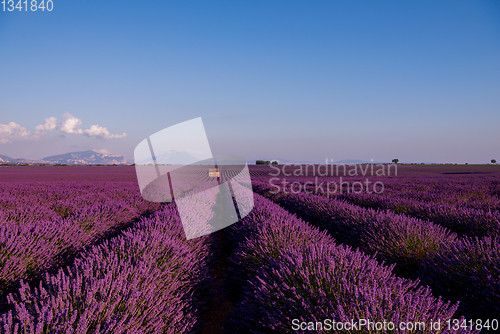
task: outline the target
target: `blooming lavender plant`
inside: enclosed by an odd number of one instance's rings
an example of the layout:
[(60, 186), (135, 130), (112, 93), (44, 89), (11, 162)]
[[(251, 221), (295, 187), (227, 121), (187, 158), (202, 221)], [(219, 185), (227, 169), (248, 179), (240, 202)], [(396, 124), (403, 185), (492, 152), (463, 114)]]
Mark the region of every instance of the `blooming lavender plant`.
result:
[(464, 238), (454, 243), (450, 243), (441, 251), (424, 260), (422, 272), (422, 278), (424, 282), (434, 287), (437, 292), (444, 295), (453, 300), (460, 298), (461, 302), (460, 311), (468, 316), (482, 319), (495, 318), (500, 314), (500, 243), (498, 238), (485, 237), (481, 238)]
[(390, 197), (371, 194), (344, 194), (337, 197), (354, 204), (376, 209), (385, 209), (394, 211), (396, 213), (401, 213), (421, 219), (428, 220), (444, 226), (461, 235), (474, 236), (479, 236), (498, 235), (500, 232), (500, 211), (485, 211), (481, 209), (466, 207), (458, 207), (455, 205), (432, 202), (424, 202), (409, 198)]
[(207, 269), (204, 259), (208, 251), (208, 238), (200, 238), (188, 241), (181, 238), (182, 230), (178, 215), (173, 205), (168, 205), (163, 212), (143, 221), (120, 236), (84, 252), (75, 262), (73, 266), (61, 270), (55, 275), (46, 275), (36, 288), (22, 282), (19, 292), (7, 296), (12, 309), (0, 317), (0, 327), (6, 333), (32, 332), (41, 333), (187, 333), (194, 329), (197, 320), (196, 312), (200, 302), (192, 290), (208, 278)]
[(2, 183), (3, 192), (0, 196), (0, 217), (3, 221), (0, 225), (0, 294), (20, 279), (27, 279), (50, 268), (57, 266), (60, 259), (64, 254), (73, 253), (92, 243), (106, 233), (130, 222), (149, 210), (155, 210), (157, 205), (142, 200), (134, 184), (129, 182), (117, 183), (64, 182), (60, 183)]
[[(237, 247), (235, 253), (228, 261), (232, 264), (230, 267), (230, 280), (236, 289), (245, 284), (249, 277), (255, 274), (258, 268), (268, 265), (265, 261), (269, 258), (277, 257), (281, 248), (295, 247), (299, 248), (312, 243), (317, 243), (324, 242), (333, 243), (334, 239), (317, 228), (311, 226), (300, 219), (279, 207), (278, 205), (257, 195), (254, 197), (255, 207), (249, 216), (245, 217), (243, 221), (230, 227), (230, 236), (233, 241), (233, 245)], [(250, 236), (258, 234), (260, 238), (254, 238)], [(246, 269), (241, 270), (242, 267)]]
[(314, 224), (326, 230), (339, 241), (345, 244), (357, 247), (370, 254), (378, 253), (378, 258), (389, 263), (397, 263), (398, 272), (407, 276), (413, 276), (420, 262), (430, 254), (439, 250), (446, 244), (454, 241), (457, 237), (445, 228), (435, 224), (402, 215), (398, 215), (391, 212), (378, 212), (372, 209), (366, 209), (346, 202), (306, 193), (292, 194), (277, 193), (273, 194), (269, 192), (270, 188), (263, 183), (255, 187), (257, 191), (265, 195), (288, 210), (297, 214), (305, 220)]
[[(343, 321), (365, 318), (375, 321), (429, 321), (439, 318), (443, 320), (451, 318), (457, 307), (432, 296), (429, 288), (418, 287), (418, 282), (396, 277), (392, 273), (393, 266), (388, 267), (380, 265), (374, 258), (347, 247), (335, 245), (332, 239), (290, 214), (281, 208), (256, 195), (254, 211), (238, 226), (233, 227), (232, 233), (237, 235), (245, 230), (246, 238), (237, 251), (231, 261), (232, 265), (247, 273), (250, 278), (243, 292), (243, 298), (229, 322), (225, 326), (228, 333), (241, 331), (253, 333), (290, 333), (293, 318), (305, 321), (321, 321), (328, 318)], [(423, 333), (432, 333), (430, 329)], [(369, 333), (361, 329), (361, 333)]]

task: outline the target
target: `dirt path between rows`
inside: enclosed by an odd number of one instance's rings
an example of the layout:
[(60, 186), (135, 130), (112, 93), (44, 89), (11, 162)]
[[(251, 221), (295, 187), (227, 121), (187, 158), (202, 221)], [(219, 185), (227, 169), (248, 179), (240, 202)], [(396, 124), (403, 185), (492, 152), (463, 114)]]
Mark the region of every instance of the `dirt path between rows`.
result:
[(210, 268), (211, 274), (215, 282), (220, 284), (220, 286), (224, 295), (216, 295), (213, 300), (209, 303), (207, 313), (203, 315), (205, 322), (201, 327), (200, 334), (220, 334), (223, 330), (223, 324), (232, 315), (234, 308), (236, 302), (232, 296), (228, 294), (227, 283), (225, 280), (228, 268), (228, 259), (232, 253), (233, 250), (227, 245), (228, 235), (228, 229), (226, 228), (213, 233), (216, 239), (216, 248), (217, 258)]

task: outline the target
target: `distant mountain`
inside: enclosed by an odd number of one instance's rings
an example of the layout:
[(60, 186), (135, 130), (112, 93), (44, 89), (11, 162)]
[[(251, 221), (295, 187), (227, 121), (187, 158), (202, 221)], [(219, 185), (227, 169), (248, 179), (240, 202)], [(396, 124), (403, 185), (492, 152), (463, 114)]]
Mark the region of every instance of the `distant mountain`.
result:
[(94, 164), (110, 165), (115, 164), (120, 165), (127, 164), (127, 162), (123, 156), (114, 154), (105, 154), (96, 152), (92, 150), (88, 150), (86, 151), (76, 152), (72, 152), (64, 154), (46, 157), (42, 159), (45, 162), (53, 164), (83, 165), (96, 165)]
[(342, 160), (334, 162), (333, 164), (354, 164), (371, 163), (368, 161), (360, 160), (348, 159), (344, 159), (346, 160)]
[(15, 159), (17, 158), (12, 158), (5, 155), (0, 155), (0, 164), (47, 164), (48, 162), (40, 160), (33, 160), (21, 158)]
[[(171, 149), (159, 155), (155, 156), (157, 164), (187, 165), (193, 163), (200, 161), (188, 153), (184, 151), (178, 151)], [(147, 159), (149, 160), (135, 162), (138, 164), (145, 163), (151, 163), (151, 160)]]
[(284, 164), (282, 165), (289, 164), (287, 165), (300, 164), (318, 164), (318, 162), (315, 162), (303, 160), (292, 160), (275, 158), (263, 159), (265, 158), (261, 158), (259, 159), (251, 160), (247, 160), (247, 164), (252, 165), (256, 164), (256, 160), (273, 161), (278, 161), (279, 164)]
[(0, 155), (0, 163), (17, 163), (17, 159), (12, 158), (5, 155)]
[[(319, 162), (315, 162), (303, 160), (298, 160), (278, 159), (259, 159), (262, 160), (267, 160), (271, 161), (276, 160), (281, 164), (287, 164), (291, 165), (296, 164), (325, 164), (327, 160), (324, 160)], [(376, 163), (362, 160), (358, 160), (344, 159), (346, 160), (341, 160), (333, 162), (329, 161), (328, 160), (328, 164), (353, 164), (372, 163)], [(255, 160), (250, 160), (246, 162), (249, 164), (255, 164)]]

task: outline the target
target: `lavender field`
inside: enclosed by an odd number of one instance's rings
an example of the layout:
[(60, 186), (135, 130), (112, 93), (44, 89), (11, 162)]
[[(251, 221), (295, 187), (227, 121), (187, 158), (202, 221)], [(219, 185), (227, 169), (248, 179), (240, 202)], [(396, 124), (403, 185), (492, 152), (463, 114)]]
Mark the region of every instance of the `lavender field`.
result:
[[(370, 176), (369, 181), (383, 184), (383, 192), (350, 192), (348, 187), (332, 188), (339, 177), (300, 173), (290, 166), (288, 173), (275, 176), (278, 167), (250, 165), (255, 207), (246, 217), (227, 228), (202, 237), (186, 240), (176, 203), (157, 204), (145, 201), (140, 195), (133, 166), (54, 167), (34, 166), (0, 167), (0, 333), (369, 333), (488, 333), (500, 328), (500, 166), (398, 166), (398, 175)], [(327, 327), (325, 319), (339, 323), (359, 323), (362, 318), (377, 323), (432, 323), (439, 319), (441, 328), (410, 328), (402, 329), (357, 327), (341, 330)], [(366, 181), (367, 177), (342, 175), (349, 183)], [(204, 212), (203, 202), (193, 212)], [(319, 191), (317, 181), (324, 183)]]

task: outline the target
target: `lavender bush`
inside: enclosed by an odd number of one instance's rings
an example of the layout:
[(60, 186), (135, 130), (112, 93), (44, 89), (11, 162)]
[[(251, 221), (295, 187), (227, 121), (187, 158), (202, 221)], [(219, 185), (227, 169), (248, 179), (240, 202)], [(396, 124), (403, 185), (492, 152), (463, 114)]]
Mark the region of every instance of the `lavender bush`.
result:
[(63, 254), (73, 253), (92, 243), (106, 233), (130, 222), (146, 212), (156, 209), (159, 205), (143, 201), (134, 185), (128, 182), (119, 183), (1, 183), (4, 191), (0, 196), (0, 294), (20, 279), (28, 279), (35, 274), (56, 266)]
[(480, 238), (465, 238), (453, 243), (448, 244), (442, 251), (435, 253), (424, 261), (422, 276), (425, 283), (432, 285), (435, 290), (453, 300), (460, 298), (461, 302), (460, 311), (470, 316), (483, 319), (490, 318), (496, 318), (500, 313), (500, 244), (499, 239), (490, 237)]
[[(233, 225), (230, 228), (230, 237), (233, 242), (233, 246), (237, 247), (234, 255), (229, 259), (230, 267), (230, 280), (237, 289), (246, 283), (249, 277), (255, 274), (258, 268), (268, 264), (264, 261), (268, 258), (275, 258), (278, 256), (280, 249), (292, 247), (300, 248), (311, 243), (320, 243), (324, 242), (333, 243), (334, 239), (317, 228), (311, 226), (300, 219), (279, 207), (278, 205), (255, 194), (254, 199), (255, 206), (253, 210), (243, 221)], [(259, 234), (259, 238), (251, 237)], [(242, 267), (246, 269), (241, 270)]]
[[(418, 287), (418, 282), (396, 277), (392, 273), (393, 266), (388, 267), (380, 265), (375, 259), (347, 247), (335, 245), (332, 239), (293, 216), (287, 213), (281, 208), (256, 195), (255, 200), (256, 208), (242, 224), (233, 228), (233, 234), (244, 231), (247, 236), (236, 252), (230, 263), (239, 270), (247, 272), (250, 279), (244, 290), (242, 300), (226, 327), (228, 333), (240, 332), (261, 333), (277, 332), (282, 333), (291, 332), (292, 320), (297, 319), (304, 321), (321, 321), (327, 318), (339, 321), (347, 321), (351, 319), (367, 318), (373, 321), (428, 321), (439, 318), (443, 320), (451, 318), (457, 307), (444, 302), (432, 296), (428, 288)], [(432, 333), (428, 330), (423, 332)]]
[(296, 194), (270, 193), (270, 188), (263, 183), (255, 187), (256, 191), (262, 193), (288, 210), (297, 214), (305, 220), (327, 230), (339, 241), (345, 244), (357, 247), (370, 254), (377, 253), (379, 258), (389, 263), (396, 263), (398, 272), (407, 276), (413, 276), (422, 260), (434, 252), (438, 251), (446, 244), (456, 240), (456, 236), (441, 226), (402, 215), (397, 215), (391, 212), (378, 212), (371, 209), (365, 209), (345, 202), (305, 193)]
[(481, 209), (465, 207), (458, 207), (454, 205), (431, 202), (424, 202), (406, 198), (393, 197), (370, 194), (344, 194), (337, 197), (354, 204), (377, 209), (386, 209), (391, 210), (398, 214), (401, 213), (421, 219), (428, 220), (444, 226), (461, 235), (474, 236), (479, 236), (498, 235), (500, 232), (500, 211), (485, 211)]
[(61, 270), (55, 275), (46, 275), (36, 288), (22, 282), (20, 291), (7, 297), (12, 310), (2, 315), (0, 319), (0, 327), (6, 333), (19, 333), (23, 332), (38, 333), (151, 333), (155, 332), (172, 333), (188, 333), (194, 328), (196, 321), (196, 310), (200, 304), (192, 290), (208, 280), (207, 268), (204, 260), (208, 250), (209, 238), (201, 238), (189, 241), (181, 238), (183, 232), (174, 207), (170, 204), (164, 211), (128, 230), (121, 236), (87, 251), (70, 267)]
[[(384, 184), (384, 190), (381, 194), (364, 192), (356, 193), (343, 188), (342, 192), (331, 184), (329, 193), (327, 183), (332, 181), (339, 185), (339, 177), (325, 177), (319, 179), (319, 183), (324, 182), (324, 194), (320, 190), (317, 195), (325, 195), (331, 198), (346, 200), (352, 204), (379, 210), (390, 210), (398, 214), (403, 214), (424, 220), (428, 220), (446, 227), (459, 235), (476, 236), (492, 236), (500, 233), (500, 181), (498, 174), (484, 175), (438, 175), (406, 175), (402, 177), (381, 177), (371, 178), (372, 183), (379, 181)], [(301, 191), (316, 192), (315, 185), (304, 186), (308, 182), (315, 181), (315, 177), (297, 177), (287, 178), (289, 184), (293, 181), (302, 185)], [(269, 184), (270, 175), (258, 170), (253, 170), (254, 179)], [(344, 177), (344, 181), (352, 183), (356, 181), (364, 182), (366, 178), (354, 177)], [(274, 180), (274, 184), (281, 183)]]
[(494, 315), (500, 306), (498, 298), (500, 261), (497, 252), (499, 243), (488, 237), (481, 239), (459, 239), (445, 228), (431, 223), (388, 212), (375, 211), (358, 207), (344, 202), (319, 196), (301, 193), (296, 195), (268, 194), (266, 185), (261, 185), (255, 188), (286, 208), (298, 214), (306, 220), (313, 222), (331, 232), (340, 241), (356, 246), (370, 254), (377, 254), (377, 258), (396, 264), (396, 272), (405, 276), (414, 278), (418, 277), (440, 294), (452, 300), (464, 302), (459, 311), (469, 317), (482, 317), (486, 314)]

